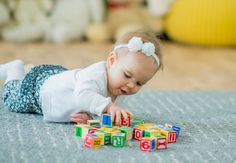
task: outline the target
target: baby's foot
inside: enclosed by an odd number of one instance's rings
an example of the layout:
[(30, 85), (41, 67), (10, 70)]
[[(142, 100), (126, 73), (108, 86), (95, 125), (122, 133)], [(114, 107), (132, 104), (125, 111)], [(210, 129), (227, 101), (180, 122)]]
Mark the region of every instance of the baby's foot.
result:
[(73, 122), (77, 123), (78, 124), (87, 124), (88, 119), (89, 120), (90, 120), (94, 119), (86, 112), (80, 112), (78, 113), (77, 113), (71, 116), (70, 121)]
[(25, 74), (26, 74), (35, 66), (32, 64), (26, 64), (24, 67)]
[(16, 60), (9, 62), (5, 64), (0, 64), (0, 80), (6, 80), (8, 73), (9, 72), (11, 72), (11, 74), (14, 73), (12, 74), (17, 74), (17, 78), (19, 75), (20, 77), (24, 76), (24, 71), (22, 69), (24, 65), (23, 61), (19, 60)]

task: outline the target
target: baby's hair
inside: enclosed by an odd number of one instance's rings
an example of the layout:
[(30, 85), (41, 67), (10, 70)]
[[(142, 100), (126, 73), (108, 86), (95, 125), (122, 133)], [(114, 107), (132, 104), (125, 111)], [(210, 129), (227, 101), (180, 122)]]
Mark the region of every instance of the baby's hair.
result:
[(124, 34), (124, 35), (117, 39), (116, 43), (115, 41), (115, 47), (116, 45), (127, 44), (132, 37), (137, 36), (135, 37), (140, 37), (144, 43), (146, 42), (150, 42), (154, 44), (155, 48), (155, 53), (159, 59), (160, 61), (160, 67), (159, 65), (158, 69), (163, 68), (162, 59), (162, 54), (160, 48), (160, 43), (158, 38), (154, 32), (150, 30), (140, 30), (136, 31), (130, 32)]

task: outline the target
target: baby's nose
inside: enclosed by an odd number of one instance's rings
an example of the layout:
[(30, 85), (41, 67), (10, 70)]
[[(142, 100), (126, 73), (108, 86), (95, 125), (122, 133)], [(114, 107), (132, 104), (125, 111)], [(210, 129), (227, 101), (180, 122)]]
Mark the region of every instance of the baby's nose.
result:
[(135, 83), (134, 82), (131, 82), (127, 83), (127, 86), (130, 88), (134, 88), (135, 87)]

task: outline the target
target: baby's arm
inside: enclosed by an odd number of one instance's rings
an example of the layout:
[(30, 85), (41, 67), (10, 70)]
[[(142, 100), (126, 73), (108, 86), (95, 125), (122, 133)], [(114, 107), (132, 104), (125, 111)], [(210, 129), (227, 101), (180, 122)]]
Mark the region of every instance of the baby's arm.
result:
[(114, 123), (119, 124), (121, 120), (121, 115), (123, 115), (124, 119), (127, 120), (128, 120), (128, 115), (129, 113), (131, 117), (132, 115), (132, 113), (125, 109), (113, 103), (111, 103), (106, 106), (106, 107), (103, 111), (103, 113), (108, 113), (110, 114), (112, 118), (112, 122), (116, 122)]
[[(130, 114), (132, 117), (132, 113), (125, 109), (119, 106), (112, 103), (109, 104), (104, 108), (103, 113), (108, 113), (110, 114), (112, 118), (112, 122), (116, 121), (114, 122), (117, 124), (119, 124), (121, 119), (121, 113), (125, 119), (126, 120), (128, 119), (128, 115), (126, 114)], [(73, 122), (74, 122), (78, 124), (86, 124), (88, 120), (92, 120), (93, 118), (86, 112), (81, 112), (77, 113), (71, 116), (70, 121)]]
[(81, 112), (77, 113), (71, 116), (70, 121), (73, 122), (77, 123), (78, 124), (86, 124), (88, 120), (92, 120), (93, 118), (86, 112)]

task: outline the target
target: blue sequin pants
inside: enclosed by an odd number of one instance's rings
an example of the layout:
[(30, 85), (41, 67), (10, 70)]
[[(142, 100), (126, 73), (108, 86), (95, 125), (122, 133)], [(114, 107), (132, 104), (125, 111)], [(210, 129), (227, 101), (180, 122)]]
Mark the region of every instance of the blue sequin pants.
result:
[(4, 85), (3, 94), (3, 98), (4, 104), (9, 110), (13, 112), (26, 113), (35, 113), (42, 114), (41, 103), (40, 105), (39, 95), (40, 89), (45, 81), (46, 80), (51, 76), (57, 74), (58, 74), (66, 70), (68, 70), (58, 65), (40, 65), (33, 68), (32, 68), (30, 72), (26, 74), (25, 78), (22, 80), (13, 80), (8, 82)]

